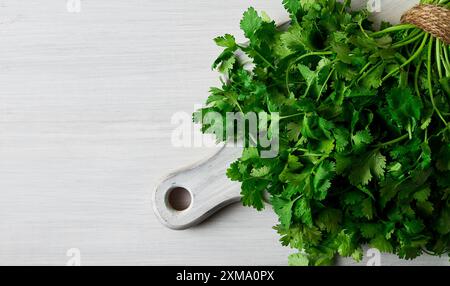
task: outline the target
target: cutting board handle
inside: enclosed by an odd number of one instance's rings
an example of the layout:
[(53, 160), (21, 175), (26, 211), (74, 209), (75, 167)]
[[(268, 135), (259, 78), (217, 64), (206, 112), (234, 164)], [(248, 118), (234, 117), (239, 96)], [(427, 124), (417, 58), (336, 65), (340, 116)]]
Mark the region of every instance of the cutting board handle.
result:
[[(153, 195), (153, 208), (155, 213), (160, 220), (162, 224), (170, 228), (179, 230), (188, 228), (199, 223), (223, 207), (240, 200), (240, 184), (229, 180), (226, 176), (226, 171), (231, 162), (239, 158), (242, 153), (242, 148), (230, 145), (224, 145), (216, 154), (206, 160), (175, 172), (169, 175), (158, 185)], [(186, 209), (180, 210), (175, 207), (171, 199), (174, 190), (187, 192), (190, 197), (190, 204)]]

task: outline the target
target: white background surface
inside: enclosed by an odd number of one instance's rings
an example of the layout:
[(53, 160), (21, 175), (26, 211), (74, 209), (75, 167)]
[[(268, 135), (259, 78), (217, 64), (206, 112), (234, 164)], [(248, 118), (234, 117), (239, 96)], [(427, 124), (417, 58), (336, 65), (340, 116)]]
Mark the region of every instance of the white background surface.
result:
[[(180, 111), (191, 112), (195, 104), (204, 102), (209, 87), (217, 83), (218, 75), (209, 68), (218, 51), (211, 39), (227, 32), (239, 35), (239, 21), (244, 10), (250, 5), (265, 11), (278, 21), (287, 19), (280, 0), (245, 1), (241, 0), (81, 0), (81, 13), (68, 13), (65, 0), (0, 0), (0, 265), (36, 264), (41, 265), (64, 265), (68, 259), (65, 252), (71, 248), (80, 248), (82, 265), (107, 264), (133, 265), (202, 264), (285, 264), (289, 250), (280, 246), (277, 235), (270, 227), (277, 222), (271, 210), (260, 213), (237, 205), (227, 208), (201, 225), (185, 231), (172, 231), (162, 226), (153, 215), (150, 198), (158, 180), (168, 172), (212, 154), (214, 150), (202, 148), (183, 149), (171, 147), (170, 134), (175, 126), (170, 123), (171, 114)], [(392, 11), (390, 1), (383, 1), (387, 11)], [(394, 1), (409, 5), (412, 1)]]

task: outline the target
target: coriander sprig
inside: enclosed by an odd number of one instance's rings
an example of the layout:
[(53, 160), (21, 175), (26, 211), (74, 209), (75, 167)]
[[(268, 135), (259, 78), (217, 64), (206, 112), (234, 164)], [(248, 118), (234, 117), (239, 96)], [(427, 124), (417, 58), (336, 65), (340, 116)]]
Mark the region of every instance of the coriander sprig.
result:
[[(448, 122), (450, 114), (450, 49), (448, 45), (411, 24), (392, 25), (384, 23), (378, 32), (373, 27), (367, 11), (350, 11), (350, 1), (339, 2), (334, 0), (282, 0), (290, 15), (291, 21), (288, 29), (278, 29), (275, 23), (266, 16), (261, 17), (255, 9), (249, 8), (244, 14), (240, 27), (249, 41), (246, 45), (237, 44), (234, 37), (228, 34), (214, 39), (224, 50), (212, 66), (226, 75), (227, 80), (219, 87), (212, 88), (205, 108), (199, 110), (196, 119), (200, 119), (212, 111), (224, 116), (229, 112), (279, 112), (279, 154), (274, 158), (263, 158), (258, 154), (265, 149), (261, 146), (244, 148), (242, 157), (231, 164), (227, 174), (230, 179), (241, 182), (243, 204), (260, 210), (264, 207), (263, 194), (268, 191), (275, 212), (281, 222), (275, 228), (280, 235), (282, 244), (300, 250), (289, 258), (290, 265), (306, 264), (315, 265), (331, 264), (335, 255), (348, 256), (358, 261), (362, 259), (362, 245), (368, 244), (384, 252), (394, 253), (405, 259), (412, 259), (424, 253), (443, 256), (450, 249), (450, 128)], [(449, 0), (424, 0), (420, 3), (439, 5), (449, 8)], [(241, 53), (247, 54), (254, 66), (249, 70), (247, 62), (241, 61)], [(209, 124), (202, 121), (204, 130), (208, 130)], [(225, 130), (234, 126), (225, 126)]]

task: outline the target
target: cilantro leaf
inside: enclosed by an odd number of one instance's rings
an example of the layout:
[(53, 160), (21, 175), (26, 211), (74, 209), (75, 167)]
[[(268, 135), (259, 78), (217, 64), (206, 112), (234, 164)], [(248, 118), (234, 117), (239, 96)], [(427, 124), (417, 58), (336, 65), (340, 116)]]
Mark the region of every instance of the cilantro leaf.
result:
[(377, 235), (370, 241), (370, 245), (375, 248), (382, 252), (390, 253), (393, 251), (393, 247), (392, 245), (383, 235), (379, 234)]
[(390, 113), (394, 121), (401, 127), (405, 128), (409, 125), (413, 125), (420, 120), (422, 104), (419, 97), (413, 95), (410, 89), (404, 88), (393, 88), (387, 95), (387, 101)]
[(296, 253), (289, 255), (288, 260), (289, 267), (290, 266), (308, 266), (309, 262), (307, 255), (300, 253)]
[(342, 211), (335, 209), (331, 208), (327, 208), (320, 212), (315, 222), (319, 229), (329, 231), (327, 232), (336, 233), (339, 229), (339, 225), (342, 221)]
[(259, 168), (253, 168), (251, 171), (250, 175), (253, 177), (263, 177), (269, 174), (270, 172), (270, 167), (266, 166), (263, 166)]
[(354, 149), (359, 150), (360, 150), (367, 145), (371, 143), (372, 143), (373, 140), (372, 135), (371, 135), (369, 130), (364, 130), (356, 132), (353, 136), (352, 134), (351, 138), (353, 143)]
[(334, 177), (335, 171), (335, 166), (334, 162), (326, 161), (321, 163), (317, 166), (313, 180), (313, 184), (315, 196), (315, 199), (320, 200), (324, 200), (327, 194), (327, 190), (331, 187), (331, 182), (330, 180)]
[(379, 65), (364, 77), (363, 82), (362, 82), (364, 87), (369, 88), (377, 88), (381, 86), (382, 81), (382, 77), (384, 69), (384, 67), (383, 65)]
[(264, 209), (264, 204), (263, 199), (265, 188), (267, 187), (267, 183), (266, 182), (258, 181), (254, 181), (252, 182), (249, 180), (243, 182), (241, 187), (242, 203), (246, 206), (251, 206), (257, 209), (257, 210), (261, 210)]
[(289, 227), (291, 223), (292, 213), (292, 208), (295, 201), (287, 200), (284, 199), (279, 197), (272, 197), (272, 201), (271, 201), (274, 211), (278, 214), (280, 223), (284, 227)]
[(299, 11), (301, 7), (300, 0), (283, 0), (283, 4), (287, 11), (291, 13), (291, 14), (295, 14)]
[(235, 48), (236, 48), (236, 42), (235, 37), (229, 34), (225, 34), (224, 36), (218, 37), (214, 39), (215, 42), (218, 46), (232, 49)]
[(243, 30), (245, 35), (248, 39), (252, 39), (256, 33), (262, 25), (263, 21), (261, 17), (258, 14), (256, 10), (252, 7), (251, 7), (245, 12), (240, 24), (241, 29)]
[(308, 226), (312, 226), (313, 225), (312, 212), (310, 204), (310, 202), (308, 199), (301, 197), (303, 198), (298, 199), (295, 205), (294, 213), (296, 218), (301, 219), (299, 220)]
[(367, 185), (372, 179), (374, 175), (379, 178), (383, 177), (386, 166), (386, 157), (382, 155), (379, 151), (375, 151), (368, 154), (360, 158), (360, 161), (355, 163), (351, 170), (349, 176), (350, 181), (354, 186), (361, 185)]

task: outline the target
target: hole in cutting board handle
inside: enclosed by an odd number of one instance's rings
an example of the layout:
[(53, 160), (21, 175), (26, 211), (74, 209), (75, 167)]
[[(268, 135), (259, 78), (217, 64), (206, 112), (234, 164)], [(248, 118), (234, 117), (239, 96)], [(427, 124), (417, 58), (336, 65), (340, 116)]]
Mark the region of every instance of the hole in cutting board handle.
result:
[(171, 173), (157, 185), (152, 197), (153, 209), (160, 222), (170, 228), (176, 230), (186, 229), (199, 223), (220, 209), (232, 203), (239, 201), (241, 197), (240, 190), (240, 183), (229, 180), (226, 176), (226, 170), (228, 169), (230, 162), (234, 161), (242, 155), (242, 147), (229, 145), (229, 148), (224, 144), (215, 154), (208, 159), (199, 162)]
[(173, 187), (167, 191), (167, 199), (166, 197), (167, 206), (172, 209), (176, 211), (184, 211), (188, 209), (192, 204), (192, 195), (190, 191), (185, 188), (181, 187)]

